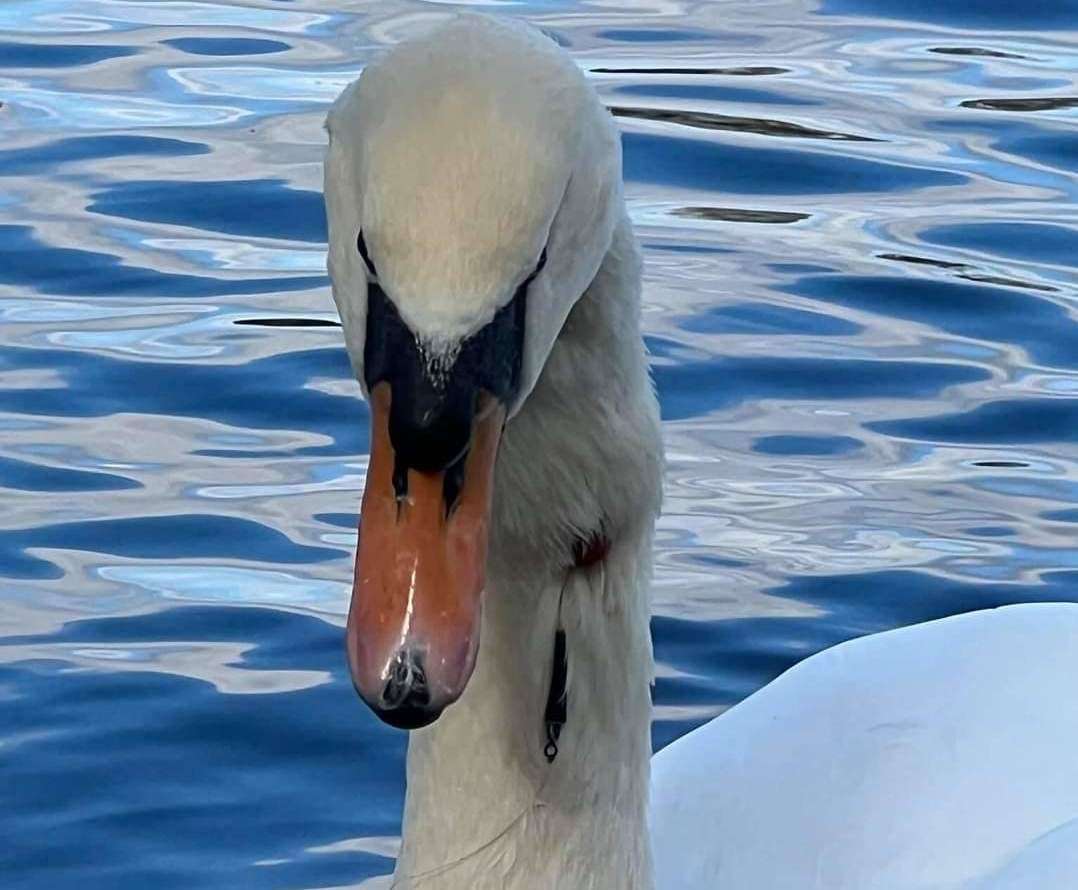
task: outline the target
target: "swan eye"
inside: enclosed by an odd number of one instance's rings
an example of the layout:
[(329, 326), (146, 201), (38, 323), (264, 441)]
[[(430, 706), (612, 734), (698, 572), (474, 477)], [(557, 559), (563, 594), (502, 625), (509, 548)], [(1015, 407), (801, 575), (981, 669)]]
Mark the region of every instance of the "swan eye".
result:
[(370, 257), (362, 230), (359, 230), (357, 237), (357, 248), (368, 270), (370, 277), (375, 278), (377, 277), (376, 269)]

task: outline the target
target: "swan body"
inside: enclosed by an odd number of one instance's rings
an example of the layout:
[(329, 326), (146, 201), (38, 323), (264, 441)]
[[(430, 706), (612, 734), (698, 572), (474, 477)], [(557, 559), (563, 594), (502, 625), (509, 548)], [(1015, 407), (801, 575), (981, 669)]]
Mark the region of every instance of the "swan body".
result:
[(736, 888), (859, 890), (1065, 890), (1078, 882), (1078, 713), (1074, 690), (1078, 677), (1078, 605), (1037, 603), (972, 613), (856, 639), (812, 656), (713, 721), (668, 746), (653, 759), (652, 826), (658, 885), (665, 890)]
[[(371, 403), (372, 444), (348, 633), (349, 660), (357, 690), (387, 722), (411, 727), (402, 847), (391, 886), (397, 890), (653, 890), (654, 874), (648, 828), (651, 650), (647, 613), (653, 530), (660, 499), (662, 453), (658, 411), (640, 333), (640, 256), (622, 198), (617, 129), (581, 73), (552, 41), (522, 26), (468, 14), (388, 53), (342, 94), (329, 114), (325, 188), (330, 231), (329, 266), (350, 360)], [(1010, 762), (1031, 752), (1050, 758), (1078, 741), (1075, 712), (1043, 714), (1078, 666), (1066, 643), (1078, 626), (1078, 606), (1007, 610), (854, 642), (818, 656), (656, 757), (652, 807), (655, 860), (662, 890), (909, 887), (1001, 890), (1006, 884), (961, 885), (996, 868), (1030, 876), (1062, 842), (1051, 831), (1078, 815), (1077, 779), (1067, 763), (1053, 789), (1035, 783), (1035, 766)], [(551, 643), (560, 629), (568, 640), (567, 715), (552, 762), (545, 754), (544, 708), (555, 669)], [(432, 429), (472, 433), (443, 460)], [(981, 840), (997, 851), (978, 873), (969, 867)], [(475, 344), (496, 343), (504, 359), (487, 367)], [(1022, 801), (1020, 783), (1046, 798)], [(964, 821), (946, 835), (941, 819)], [(597, 558), (579, 558), (588, 541)]]

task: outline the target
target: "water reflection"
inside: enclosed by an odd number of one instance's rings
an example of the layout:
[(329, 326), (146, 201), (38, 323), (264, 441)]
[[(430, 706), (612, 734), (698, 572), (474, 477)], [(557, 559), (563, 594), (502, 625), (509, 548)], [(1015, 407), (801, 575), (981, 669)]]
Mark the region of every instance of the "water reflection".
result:
[[(367, 451), (366, 412), (343, 350), (325, 278), (320, 166), (325, 106), (370, 57), (446, 12), (445, 5), (400, 0), (329, 14), (318, 4), (19, 0), (8, 4), (0, 46), (0, 243), (6, 260), (0, 268), (0, 481), (6, 504), (0, 531), (0, 734), (6, 886), (24, 890), (146, 887), (342, 888), (389, 869), (400, 814), (403, 740), (354, 703), (340, 645)], [(586, 67), (623, 130), (628, 201), (646, 253), (645, 321), (669, 452), (666, 510), (656, 538), (657, 745), (739, 700), (807, 654), (851, 636), (973, 608), (1077, 595), (1074, 537), (1078, 516), (1078, 381), (1074, 310), (1078, 149), (1072, 86), (1078, 18), (1068, 4), (783, 0), (778, 5), (642, 2), (623, 8), (564, 0), (499, 8), (538, 22)]]

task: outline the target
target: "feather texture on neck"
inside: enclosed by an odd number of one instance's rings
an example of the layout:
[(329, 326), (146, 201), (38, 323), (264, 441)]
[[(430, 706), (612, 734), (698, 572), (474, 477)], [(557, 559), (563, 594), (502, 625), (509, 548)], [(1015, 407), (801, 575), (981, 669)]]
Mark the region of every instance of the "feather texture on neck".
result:
[[(464, 696), (431, 727), (414, 732), (410, 740), (404, 838), (395, 881), (397, 890), (547, 890), (651, 889), (646, 817), (648, 778), (651, 660), (647, 596), (654, 515), (658, 509), (661, 459), (657, 412), (639, 332), (639, 258), (627, 218), (621, 224), (596, 279), (569, 316), (533, 394), (507, 428), (497, 468), (495, 515), (478, 664)], [(559, 601), (569, 651), (569, 714), (553, 764), (544, 758), (543, 712), (551, 675), (551, 642), (558, 623)], [(590, 567), (572, 568), (574, 541), (600, 527), (611, 542), (605, 558)]]

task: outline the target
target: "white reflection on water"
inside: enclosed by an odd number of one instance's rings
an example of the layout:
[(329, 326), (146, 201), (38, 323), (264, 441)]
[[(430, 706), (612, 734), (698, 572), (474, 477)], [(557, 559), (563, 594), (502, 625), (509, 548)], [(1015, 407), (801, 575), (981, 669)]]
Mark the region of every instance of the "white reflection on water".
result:
[[(657, 540), (657, 738), (662, 741), (720, 711), (799, 658), (843, 637), (1000, 600), (1074, 596), (1078, 510), (1078, 355), (1073, 82), (1076, 30), (1015, 30), (1014, 18), (966, 27), (963, 3), (915, 4), (901, 20), (891, 2), (861, 0), (862, 15), (830, 15), (833, 3), (681, 1), (431, 2), (8, 0), (0, 13), (0, 339), (0, 576), (0, 744), (18, 801), (0, 825), (17, 881), (75, 849), (101, 859), (47, 875), (47, 890), (100, 886), (365, 887), (396, 852), (403, 742), (352, 700), (339, 631), (347, 612), (367, 426), (323, 274), (321, 160), (326, 103), (376, 54), (464, 4), (528, 18), (570, 49), (616, 114), (625, 135), (626, 195), (646, 255), (645, 324), (666, 413), (667, 489)], [(147, 842), (147, 827), (167, 841), (167, 853)]]
[[(1078, 388), (1073, 147), (1075, 32), (963, 26), (961, 3), (939, 5), (940, 24), (875, 15), (820, 15), (818, 2), (488, 2), (469, 4), (528, 18), (568, 47), (616, 113), (626, 138), (627, 200), (646, 253), (644, 321), (664, 402), (669, 477), (657, 541), (654, 593), (659, 648), (657, 721), (680, 730), (717, 712), (791, 662), (840, 637), (1002, 598), (1073, 595), (1078, 488)], [(338, 635), (348, 605), (367, 418), (336, 330), (324, 272), (320, 197), (325, 105), (378, 52), (446, 15), (449, 4), (408, 0), (347, 5), (321, 0), (190, 3), (18, 0), (4, 5), (0, 82), (0, 247), (0, 477), (5, 507), (0, 524), (0, 668), (0, 701), (54, 695), (60, 722), (46, 732), (18, 723), (0, 741), (18, 775), (39, 775), (49, 739), (84, 738), (83, 689), (111, 675), (196, 679), (224, 693), (286, 693), (283, 722), (272, 694), (229, 736), (237, 699), (219, 703), (183, 685), (146, 703), (185, 743), (190, 707), (210, 730), (204, 778), (188, 778), (204, 808), (227, 775), (292, 832), (265, 839), (271, 850), (213, 846), (206, 832), (176, 855), (188, 864), (242, 857), (239, 886), (327, 886), (323, 862), (341, 861), (340, 887), (387, 865), (397, 802), (372, 764), (400, 754), (400, 740), (337, 706), (348, 693)], [(321, 741), (344, 757), (360, 749), (347, 774), (360, 790), (320, 789), (348, 812), (307, 810), (320, 775), (340, 783), (331, 755), (301, 774)], [(119, 697), (95, 714), (106, 738), (132, 706)], [(119, 833), (105, 838), (136, 869), (142, 848)], [(57, 760), (55, 786), (68, 787), (90, 768)], [(135, 761), (147, 753), (134, 744), (116, 754)], [(104, 798), (122, 816), (130, 799)], [(302, 809), (302, 831), (286, 821)]]
[(106, 565), (98, 568), (95, 573), (109, 582), (137, 587), (154, 597), (179, 602), (237, 604), (294, 608), (319, 614), (336, 623), (342, 623), (347, 610), (347, 591), (334, 582), (277, 570), (231, 567), (127, 565)]
[[(614, 43), (595, 36), (603, 29), (661, 23), (676, 10), (682, 28), (707, 31), (716, 22), (709, 7), (650, 4), (624, 14), (568, 9), (542, 15), (541, 23), (566, 37), (585, 65), (594, 68), (715, 66), (733, 70), (772, 63), (779, 74), (729, 81), (762, 81), (773, 91), (814, 105), (779, 109), (701, 99), (677, 100), (678, 108), (768, 115), (797, 125), (882, 137), (881, 143), (811, 144), (814, 153), (911, 162), (970, 176), (964, 188), (876, 195), (755, 195), (743, 202), (758, 212), (806, 212), (807, 220), (791, 225), (715, 222), (679, 215), (678, 208), (710, 197), (699, 188), (630, 182), (631, 209), (644, 241), (660, 247), (649, 253), (647, 326), (698, 356), (787, 354), (826, 358), (960, 356), (979, 360), (992, 377), (947, 393), (955, 407), (1035, 385), (1047, 392), (1072, 392), (1072, 377), (1042, 372), (1005, 342), (983, 345), (924, 324), (831, 304), (825, 311), (864, 329), (839, 340), (814, 335), (683, 331), (678, 320), (711, 307), (751, 299), (804, 311), (820, 311), (819, 304), (774, 290), (788, 277), (769, 268), (778, 256), (788, 263), (821, 261), (848, 273), (950, 276), (950, 272), (915, 266), (899, 270), (878, 255), (909, 250), (967, 264), (981, 273), (1049, 283), (1068, 270), (1037, 263), (1000, 261), (974, 251), (933, 247), (918, 241), (925, 223), (980, 217), (976, 201), (1016, 215), (1053, 218), (1059, 194), (1074, 185), (1053, 169), (1000, 155), (975, 127), (965, 139), (926, 128), (984, 84), (1004, 82), (1019, 72), (1052, 86), (1051, 38), (1015, 42), (1016, 59), (929, 56), (938, 41), (917, 27), (898, 34), (866, 30), (846, 45), (841, 21), (810, 21), (813, 42), (795, 36), (808, 8), (794, 3), (765, 21), (741, 7), (724, 10), (722, 31), (670, 43)], [(927, 565), (963, 574), (922, 542), (965, 520), (969, 492), (928, 493), (936, 472), (950, 480), (955, 458), (938, 447), (915, 459), (883, 438), (865, 435), (862, 422), (937, 412), (940, 404), (925, 401), (851, 402), (835, 413), (821, 391), (821, 403), (768, 401), (668, 425), (672, 475), (663, 529), (692, 528), (692, 546), (765, 563), (744, 590), (733, 578), (738, 597), (750, 601), (787, 574)], [(256, 66), (185, 56), (184, 66), (166, 65), (168, 100), (146, 94), (146, 75), (121, 90), (57, 91), (47, 77), (9, 92), (15, 115), (47, 107), (65, 127), (129, 128), (133, 122), (216, 130), (213, 161), (178, 159), (154, 166), (154, 175), (182, 181), (211, 170), (214, 177), (247, 176), (252, 151), (266, 173), (301, 188), (317, 189), (321, 117), (303, 106), (325, 104), (363, 62), (363, 40), (395, 39), (424, 24), (423, 5), (387, 5), (369, 20), (340, 18), (335, 26), (362, 50), (353, 60), (331, 30), (317, 39), (325, 51)], [(205, 274), (231, 271), (265, 275), (320, 271), (322, 251), (273, 241), (128, 220), (122, 238), (104, 235), (95, 219), (74, 209), (65, 181), (65, 216), (31, 214), (49, 189), (28, 195), (23, 205), (45, 242), (100, 248), (132, 265), (149, 264)], [(249, 360), (290, 347), (282, 332), (221, 338), (222, 326), (195, 319), (181, 323), (166, 311), (154, 322), (148, 298), (125, 325), (125, 309), (104, 310), (96, 298), (54, 305), (78, 330), (48, 329), (49, 314), (13, 305), (11, 321), (43, 324), (46, 340), (64, 347), (180, 360), (227, 355), (230, 361)], [(96, 2), (80, 8), (79, 17), (54, 17), (62, 5), (30, 3), (18, 23), (45, 32), (77, 31), (88, 22), (111, 32), (148, 23), (179, 28), (196, 9)], [(792, 460), (763, 462), (746, 451), (758, 435), (791, 430), (857, 436), (866, 444), (862, 456), (843, 459), (838, 479), (828, 478), (827, 461)], [(262, 34), (311, 32), (334, 23), (322, 14), (238, 6), (197, 9), (200, 23)], [(162, 510), (179, 509), (189, 492), (255, 501), (288, 493), (307, 496), (332, 488), (325, 480), (184, 487), (179, 502), (157, 501)], [(285, 303), (290, 312), (332, 314), (323, 288), (263, 299), (238, 295), (229, 306), (269, 315)], [(676, 563), (660, 552), (657, 603), (667, 609), (696, 578), (678, 577)], [(597, 74), (598, 86), (613, 100), (619, 86), (632, 83), (709, 82), (705, 77)], [(710, 140), (710, 133), (646, 121), (622, 121), (628, 131)], [(726, 131), (723, 143), (748, 146), (798, 141)], [(102, 172), (124, 178), (123, 169), (75, 161), (98, 189)], [(107, 62), (79, 74), (84, 88), (109, 81)], [(702, 472), (700, 461), (734, 449), (717, 473)], [(717, 254), (665, 254), (665, 244), (725, 251)], [(804, 520), (794, 532), (786, 527), (783, 514), (795, 504)], [(229, 460), (229, 475), (251, 471), (257, 458)], [(237, 127), (243, 114), (261, 119), (255, 134)], [(986, 509), (978, 493), (975, 513), (999, 518), (1006, 509)], [(907, 517), (902, 530), (883, 518), (894, 508)], [(109, 312), (109, 325), (89, 331), (85, 323)], [(202, 305), (193, 311), (227, 312), (226, 307)], [(911, 489), (910, 469), (926, 481)], [(635, 104), (659, 107), (657, 100), (640, 99)], [(1041, 533), (1026, 522), (1019, 533)], [(353, 509), (341, 496), (334, 507)], [(1063, 295), (1042, 297), (1067, 305)]]

